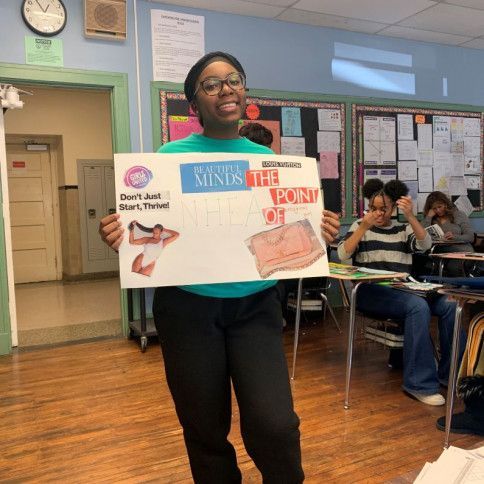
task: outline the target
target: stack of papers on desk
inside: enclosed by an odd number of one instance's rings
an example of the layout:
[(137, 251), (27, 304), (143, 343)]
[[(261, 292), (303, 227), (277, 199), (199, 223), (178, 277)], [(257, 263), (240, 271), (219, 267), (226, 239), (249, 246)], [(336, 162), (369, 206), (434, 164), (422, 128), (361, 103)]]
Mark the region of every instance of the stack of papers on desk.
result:
[(330, 262), (329, 264), (330, 274), (336, 274), (350, 276), (357, 278), (358, 277), (366, 277), (369, 275), (391, 275), (396, 273), (392, 271), (382, 270), (375, 269), (357, 266), (353, 266), (345, 264)]
[(444, 450), (438, 460), (432, 463), (427, 462), (413, 483), (432, 484), (460, 484), (484, 482), (484, 447), (469, 451), (451, 446)]
[(435, 292), (439, 289), (445, 286), (442, 284), (438, 284), (426, 282), (407, 282), (399, 281), (397, 282), (392, 282), (391, 285), (394, 288), (406, 291), (419, 295), (427, 295), (433, 292)]

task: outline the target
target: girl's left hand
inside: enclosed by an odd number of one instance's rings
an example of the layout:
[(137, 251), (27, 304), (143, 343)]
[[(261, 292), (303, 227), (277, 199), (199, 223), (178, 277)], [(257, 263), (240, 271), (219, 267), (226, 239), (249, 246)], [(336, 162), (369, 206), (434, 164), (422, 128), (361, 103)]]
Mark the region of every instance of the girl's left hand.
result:
[(327, 244), (332, 243), (338, 235), (340, 227), (339, 215), (331, 211), (327, 210), (323, 210), (320, 227), (321, 227), (321, 234)]
[(446, 232), (444, 235), (444, 239), (447, 240), (453, 240), (455, 237), (453, 233), (451, 232)]
[(403, 196), (398, 199), (396, 203), (397, 206), (402, 212), (408, 221), (409, 217), (413, 216), (413, 204), (412, 200), (410, 196)]

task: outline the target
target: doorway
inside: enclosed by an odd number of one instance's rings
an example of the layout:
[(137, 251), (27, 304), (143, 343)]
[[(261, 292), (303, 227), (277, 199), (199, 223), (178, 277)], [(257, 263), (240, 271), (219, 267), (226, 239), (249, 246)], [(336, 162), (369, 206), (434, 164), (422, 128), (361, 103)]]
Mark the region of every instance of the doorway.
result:
[[(93, 158), (112, 158), (111, 90), (77, 89), (16, 84), (34, 93), (27, 101), (23, 111), (9, 113), (5, 123), (7, 142), (7, 163), (13, 267), (14, 271), (18, 346), (22, 347), (65, 342), (96, 337), (123, 334), (119, 281), (115, 270), (86, 274), (83, 270), (77, 172), (77, 159), (89, 156)], [(114, 193), (114, 179), (111, 188)]]
[[(129, 106), (128, 83), (128, 74), (40, 66), (0, 63), (0, 82), (16, 85), (26, 84), (59, 88), (80, 89), (104, 89), (109, 92), (110, 100), (110, 117), (112, 128), (112, 152), (131, 152)], [(5, 274), (12, 274), (5, 279), (0, 279), (0, 304), (2, 319), (0, 326), (0, 353), (4, 354), (10, 352), (12, 346), (17, 346), (17, 314), (15, 304), (15, 288), (13, 282), (13, 270), (12, 254), (2, 250), (0, 254), (0, 270)], [(1, 204), (4, 208), (0, 213), (0, 247), (10, 247), (10, 239), (6, 234), (10, 234), (10, 223), (9, 216), (3, 216), (9, 208), (6, 198), (5, 188), (7, 177), (6, 164), (2, 163), (4, 168), (1, 167), (2, 188), (0, 192)], [(122, 331), (124, 335), (128, 335), (128, 317), (126, 291), (118, 291), (121, 297), (121, 313)], [(37, 128), (37, 132), (43, 128), (41, 123)], [(11, 117), (10, 109), (5, 116)], [(22, 119), (29, 120), (28, 115)], [(59, 178), (59, 183), (64, 182)]]

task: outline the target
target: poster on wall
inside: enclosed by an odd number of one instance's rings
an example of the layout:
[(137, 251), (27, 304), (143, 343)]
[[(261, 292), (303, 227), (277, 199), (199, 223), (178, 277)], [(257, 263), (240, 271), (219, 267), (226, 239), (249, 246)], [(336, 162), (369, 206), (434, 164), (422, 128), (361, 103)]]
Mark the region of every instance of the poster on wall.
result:
[(291, 156), (213, 153), (191, 154), (115, 154), (116, 204), (120, 219), (126, 230), (119, 252), (121, 287), (127, 288), (216, 283), (323, 276), (329, 274), (325, 245), (320, 232), (322, 197), (315, 158)]
[(153, 81), (184, 82), (186, 76), (192, 65), (205, 54), (204, 25), (204, 17), (184, 13), (151, 9), (151, 28), (153, 75)]

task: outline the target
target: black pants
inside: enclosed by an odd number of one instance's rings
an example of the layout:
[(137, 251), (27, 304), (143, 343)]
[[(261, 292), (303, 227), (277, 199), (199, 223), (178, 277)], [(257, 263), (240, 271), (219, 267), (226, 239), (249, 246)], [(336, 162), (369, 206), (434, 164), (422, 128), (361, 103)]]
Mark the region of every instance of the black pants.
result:
[(301, 463), (299, 420), (294, 411), (282, 338), (281, 301), (276, 287), (250, 296), (239, 298), (216, 298), (200, 296), (171, 287), (156, 289), (153, 305), (153, 312), (163, 354), (167, 380), (183, 430), (193, 477), (196, 483), (241, 483), (241, 474), (237, 465), (235, 451), (227, 439), (231, 423), (231, 381), (239, 405), (241, 432), (246, 449), (263, 476), (264, 483), (301, 483), (304, 479)]

